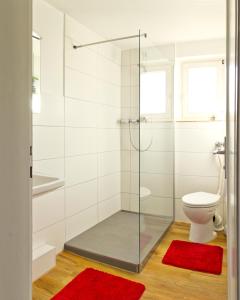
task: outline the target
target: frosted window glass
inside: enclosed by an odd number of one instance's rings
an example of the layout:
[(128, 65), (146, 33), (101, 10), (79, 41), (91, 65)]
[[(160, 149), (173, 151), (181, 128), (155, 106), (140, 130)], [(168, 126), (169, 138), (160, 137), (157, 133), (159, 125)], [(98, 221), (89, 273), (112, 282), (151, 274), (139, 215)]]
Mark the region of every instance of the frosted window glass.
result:
[(149, 72), (146, 72), (141, 74), (141, 93), (140, 100), (141, 98), (140, 108), (141, 114), (153, 114), (166, 113), (166, 72), (164, 71), (153, 71)]
[(188, 70), (188, 111), (191, 113), (212, 113), (216, 111), (217, 95), (217, 71), (216, 67), (197, 67), (195, 68), (193, 67)]

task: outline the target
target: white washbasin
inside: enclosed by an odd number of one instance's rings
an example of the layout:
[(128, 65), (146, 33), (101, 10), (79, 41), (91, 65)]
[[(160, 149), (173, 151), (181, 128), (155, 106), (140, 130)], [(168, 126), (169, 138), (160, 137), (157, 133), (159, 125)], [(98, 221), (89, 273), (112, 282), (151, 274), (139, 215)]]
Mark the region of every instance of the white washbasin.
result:
[(50, 177), (37, 175), (33, 175), (33, 180), (32, 195), (35, 195), (53, 190), (63, 186), (64, 184), (64, 180), (56, 177)]

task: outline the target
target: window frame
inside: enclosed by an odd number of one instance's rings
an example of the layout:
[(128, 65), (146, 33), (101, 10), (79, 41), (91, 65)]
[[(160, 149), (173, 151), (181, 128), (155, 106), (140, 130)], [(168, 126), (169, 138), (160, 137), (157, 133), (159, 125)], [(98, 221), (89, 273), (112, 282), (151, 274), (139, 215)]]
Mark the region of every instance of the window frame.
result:
[(217, 105), (219, 104), (221, 108), (224, 100), (225, 88), (225, 64), (223, 58), (216, 59), (192, 60), (182, 62), (181, 67), (181, 117), (182, 121), (200, 121), (219, 120), (223, 120), (220, 116), (220, 110), (212, 113), (193, 113), (189, 112), (188, 107), (188, 85), (189, 87), (188, 78), (188, 70), (193, 67), (207, 67), (212, 66), (216, 67), (217, 71), (217, 79), (219, 88), (217, 91), (218, 96)]
[(174, 69), (173, 64), (168, 64), (164, 63), (164, 64), (160, 63), (156, 64), (157, 63), (151, 64), (147, 64), (143, 63), (144, 66), (146, 70), (146, 72), (159, 71), (165, 71), (166, 73), (166, 112), (164, 113), (141, 113), (141, 87), (140, 90), (140, 115), (141, 117), (145, 117), (149, 119), (153, 122), (162, 121), (171, 121), (173, 118), (173, 93), (174, 83), (173, 85), (174, 77)]

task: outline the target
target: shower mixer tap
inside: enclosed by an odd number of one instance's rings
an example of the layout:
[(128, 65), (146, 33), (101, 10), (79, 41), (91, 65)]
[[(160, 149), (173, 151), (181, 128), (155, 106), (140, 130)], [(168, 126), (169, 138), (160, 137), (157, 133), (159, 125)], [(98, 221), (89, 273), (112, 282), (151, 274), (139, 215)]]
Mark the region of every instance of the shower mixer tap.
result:
[(215, 148), (213, 152), (214, 155), (221, 154), (225, 154), (225, 143), (221, 142), (216, 142), (215, 144)]
[(119, 122), (121, 124), (134, 124), (145, 123), (149, 122), (148, 118), (144, 116), (141, 117), (137, 119), (120, 119)]

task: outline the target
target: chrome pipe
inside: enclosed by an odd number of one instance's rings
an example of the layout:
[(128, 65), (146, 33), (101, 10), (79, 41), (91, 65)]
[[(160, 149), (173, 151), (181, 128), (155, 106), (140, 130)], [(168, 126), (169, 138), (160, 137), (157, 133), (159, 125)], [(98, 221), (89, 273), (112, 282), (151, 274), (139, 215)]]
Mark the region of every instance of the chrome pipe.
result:
[(225, 155), (225, 150), (214, 150), (213, 153), (213, 155)]
[(106, 43), (118, 41), (128, 39), (140, 37), (144, 37), (147, 38), (147, 34), (146, 33), (139, 35), (135, 35), (129, 36), (118, 38), (110, 39), (102, 41), (95, 42), (81, 45), (73, 45), (73, 48), (76, 49), (89, 46), (101, 44)]

